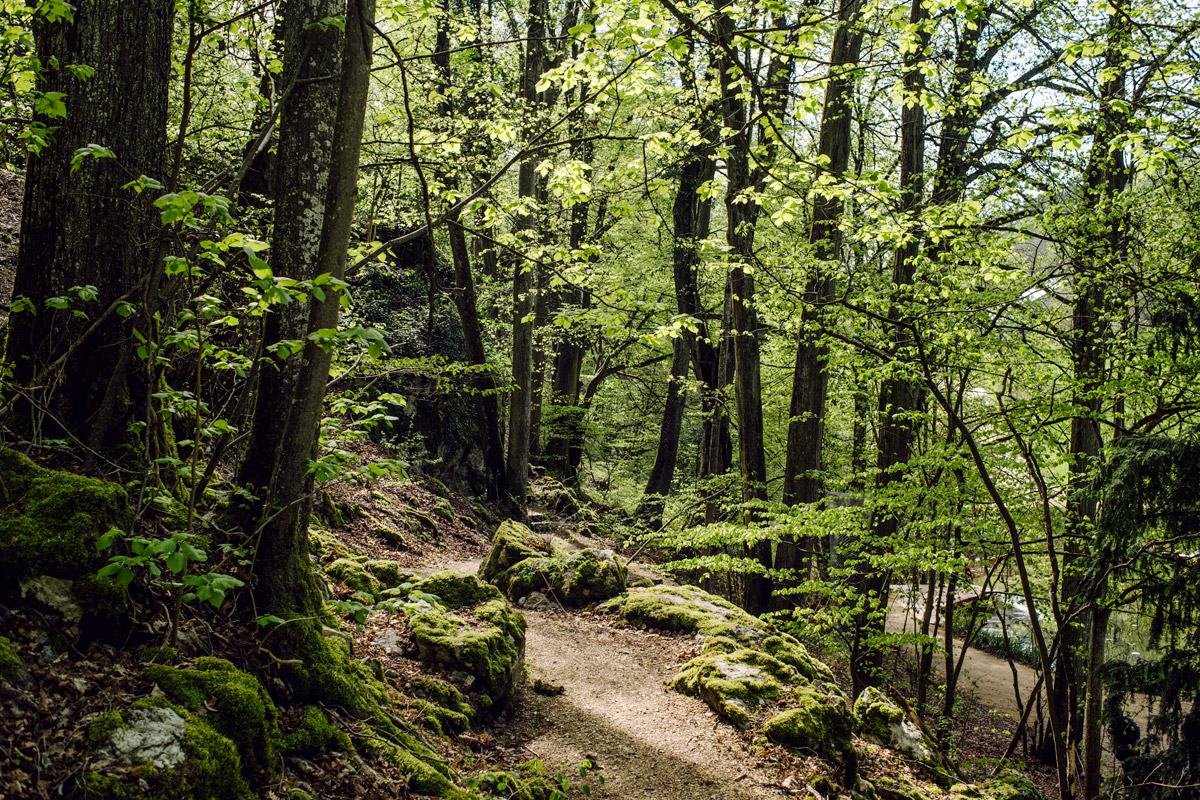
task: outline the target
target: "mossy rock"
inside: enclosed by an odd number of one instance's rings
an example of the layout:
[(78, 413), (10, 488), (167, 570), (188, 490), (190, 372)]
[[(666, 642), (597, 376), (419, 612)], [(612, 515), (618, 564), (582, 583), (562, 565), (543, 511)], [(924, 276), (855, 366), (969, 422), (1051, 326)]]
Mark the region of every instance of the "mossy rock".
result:
[(872, 782), (878, 797), (882, 800), (929, 800), (928, 792), (921, 787), (902, 775), (895, 776), (877, 775)]
[(506, 520), (499, 525), (492, 539), (492, 545), (477, 573), (480, 578), (492, 583), (499, 575), (525, 559), (543, 557), (546, 553), (546, 549), (528, 527), (518, 521)]
[(560, 557), (535, 556), (521, 560), (493, 578), (492, 583), (506, 596), (511, 600), (516, 601), (534, 592), (553, 593), (557, 594), (562, 586), (567, 559)]
[(354, 748), (348, 735), (330, 721), (326, 713), (319, 707), (310, 705), (303, 709), (299, 725), (296, 730), (281, 737), (280, 750), (284, 753), (294, 753), (311, 754), (325, 752), (352, 752)]
[(371, 560), (364, 565), (366, 570), (379, 581), (383, 588), (395, 588), (405, 583), (417, 580), (413, 573), (398, 562), (386, 560)]
[(727, 635), (739, 628), (763, 632), (766, 626), (763, 622), (724, 599), (708, 593), (696, 587), (685, 586), (658, 586), (634, 590), (601, 604), (601, 610), (617, 614), (632, 623), (663, 630), (696, 633), (711, 636)]
[(352, 558), (339, 558), (325, 567), (325, 572), (331, 577), (344, 584), (352, 590), (365, 592), (374, 596), (378, 595), (384, 586), (367, 568), (362, 562)]
[(908, 714), (876, 687), (867, 687), (854, 702), (854, 711), (859, 724), (859, 733), (863, 738), (876, 744), (896, 751), (922, 765), (943, 788), (949, 787), (954, 781), (952, 767)]
[(416, 676), (409, 682), (413, 693), (416, 697), (434, 703), (443, 708), (469, 718), (473, 715), (474, 711), (458, 689), (453, 685), (440, 679), (428, 676)]
[(583, 606), (612, 598), (624, 590), (628, 574), (627, 569), (615, 556), (611, 550), (597, 551), (589, 548), (576, 553), (568, 558), (563, 574), (561, 593), (562, 599), (568, 606)]
[(444, 607), (450, 610), (468, 607), (503, 599), (499, 590), (494, 586), (479, 580), (476, 576), (444, 570), (420, 580), (414, 585), (414, 589), (436, 596)]
[(350, 658), (350, 646), (343, 635), (327, 635), (319, 621), (301, 617), (291, 619), (273, 628), (268, 634), (268, 645), (274, 652), (287, 654), (289, 663), (281, 664), (281, 676), (296, 700), (312, 702), (317, 701), (358, 711), (366, 711), (387, 700), (387, 689), (368, 665)]
[(146, 677), (154, 682), (172, 699), (192, 711), (207, 709), (204, 719), (214, 730), (236, 743), (242, 763), (249, 771), (274, 771), (279, 765), (278, 743), (280, 738), (278, 727), (278, 714), (274, 703), (256, 678), (238, 669), (225, 659), (203, 658), (197, 661), (195, 669), (182, 669), (160, 664), (146, 666)]
[(446, 735), (463, 732), (469, 728), (471, 716), (453, 711), (438, 704), (421, 698), (412, 698), (411, 705), (416, 710), (424, 726), (432, 730), (439, 735)]
[(8, 638), (0, 636), (0, 681), (6, 681), (15, 685), (26, 685), (32, 680), (29, 671), (14, 645)]
[(409, 749), (381, 739), (375, 738), (360, 742), (360, 749), (366, 755), (380, 759), (390, 764), (408, 779), (408, 789), (417, 793), (456, 800), (467, 795), (433, 764), (424, 760)]
[(112, 527), (123, 527), (128, 518), (128, 502), (125, 490), (117, 484), (65, 472), (40, 468), (25, 456), (11, 449), (0, 448), (0, 529), (5, 533), (0, 539), (0, 578), (11, 580), (37, 575), (48, 575), (71, 580), (93, 574), (108, 559), (96, 549), (97, 539)]
[(84, 774), (79, 781), (83, 797), (122, 800), (161, 798), (168, 800), (191, 800), (202, 797), (217, 800), (237, 800), (250, 794), (237, 744), (208, 725), (208, 721), (180, 707), (162, 700), (143, 700), (120, 712), (110, 712), (94, 720), (88, 732), (103, 757), (122, 759), (145, 767), (139, 777), (151, 787), (147, 791), (119, 776), (92, 771)]
[[(441, 665), (470, 677), (469, 692), (481, 712), (501, 707), (512, 697), (523, 671), (525, 639), (525, 619), (513, 610), (495, 587), (485, 584), (477, 584), (491, 591), (477, 595), (486, 601), (471, 609), (470, 619), (443, 609), (412, 610), (407, 615), (420, 660)], [(451, 573), (440, 573), (422, 584), (422, 590), (446, 599), (438, 590), (450, 593), (450, 586), (462, 589), (464, 582), (450, 580)], [(465, 588), (457, 598), (461, 601), (466, 594)], [(450, 608), (464, 608), (467, 604), (463, 603)], [(457, 576), (475, 581), (473, 576)]]
[(854, 717), (847, 698), (839, 691), (830, 691), (818, 686), (794, 687), (788, 696), (792, 707), (768, 720), (761, 730), (770, 740), (803, 753), (814, 754), (829, 761), (838, 761), (853, 757), (852, 734), (854, 727)]
[(672, 687), (683, 693), (700, 698), (722, 717), (743, 729), (749, 726), (751, 715), (758, 709), (778, 698), (784, 686), (805, 681), (794, 668), (764, 652), (744, 647), (730, 639), (717, 638), (709, 641), (701, 655), (686, 663), (671, 683)]
[(823, 662), (812, 656), (800, 642), (788, 634), (770, 635), (758, 645), (773, 657), (794, 668), (803, 677), (810, 681), (823, 681), (831, 683), (835, 682), (835, 677), (831, 669)]
[(1014, 772), (1007, 772), (990, 780), (975, 785), (956, 784), (951, 786), (949, 800), (1045, 800), (1031, 779), (1024, 775)]

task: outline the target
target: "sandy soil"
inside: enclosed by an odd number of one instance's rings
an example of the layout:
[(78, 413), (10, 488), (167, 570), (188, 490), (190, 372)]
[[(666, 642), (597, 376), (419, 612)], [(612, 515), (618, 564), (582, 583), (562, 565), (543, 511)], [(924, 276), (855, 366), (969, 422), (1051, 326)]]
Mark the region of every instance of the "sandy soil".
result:
[(593, 798), (656, 800), (756, 800), (781, 797), (777, 774), (755, 765), (755, 759), (739, 735), (727, 725), (719, 723), (703, 703), (667, 690), (663, 684), (676, 673), (688, 643), (641, 631), (614, 628), (603, 619), (552, 612), (524, 612), (529, 624), (525, 662), (531, 679), (539, 678), (566, 688), (561, 697), (532, 696), (525, 712), (539, 731), (526, 747), (553, 769), (571, 770), (587, 757), (601, 765), (607, 782), (602, 786), (591, 780)]

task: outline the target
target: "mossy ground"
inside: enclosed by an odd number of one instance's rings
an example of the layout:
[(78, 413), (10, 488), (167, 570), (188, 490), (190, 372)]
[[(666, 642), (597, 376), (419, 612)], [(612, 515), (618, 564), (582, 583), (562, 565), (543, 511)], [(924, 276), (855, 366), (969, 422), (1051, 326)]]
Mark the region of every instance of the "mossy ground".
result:
[(23, 662), (15, 647), (10, 640), (0, 635), (0, 680), (14, 680), (22, 673), (25, 667)]

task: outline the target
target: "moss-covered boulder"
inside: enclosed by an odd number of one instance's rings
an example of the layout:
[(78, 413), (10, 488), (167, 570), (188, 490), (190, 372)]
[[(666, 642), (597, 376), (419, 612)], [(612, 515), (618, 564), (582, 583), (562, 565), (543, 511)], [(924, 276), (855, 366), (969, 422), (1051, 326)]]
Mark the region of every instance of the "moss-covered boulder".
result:
[(853, 715), (846, 697), (835, 687), (827, 685), (793, 687), (788, 700), (791, 708), (771, 718), (764, 724), (762, 731), (770, 740), (795, 750), (815, 755), (830, 761), (840, 761), (853, 757), (852, 735), (853, 731)]
[(784, 686), (804, 680), (795, 669), (765, 652), (742, 646), (732, 639), (718, 637), (708, 640), (701, 655), (685, 664), (672, 682), (672, 687), (683, 693), (700, 698), (722, 717), (742, 728), (748, 727), (751, 715), (757, 710), (778, 698)]
[(415, 588), (439, 598), (444, 608), (411, 609), (406, 613), (417, 649), (417, 659), (438, 664), (462, 675), (469, 695), (479, 711), (499, 710), (511, 699), (522, 676), (525, 644), (525, 619), (512, 609), (496, 587), (481, 582), (475, 576), (441, 572), (422, 580)]
[(947, 787), (954, 781), (952, 767), (909, 715), (876, 687), (867, 687), (854, 702), (855, 715), (859, 723), (859, 732), (862, 737), (876, 744), (896, 751), (922, 765), (941, 786)]
[(624, 591), (628, 574), (626, 566), (619, 561), (611, 550), (598, 551), (588, 548), (574, 554), (568, 558), (564, 568), (561, 589), (562, 600), (569, 606), (582, 606), (609, 599)]
[(271, 771), (278, 767), (279, 760), (278, 743), (280, 739), (276, 707), (258, 680), (222, 659), (203, 658), (198, 660), (194, 669), (182, 669), (160, 664), (146, 665), (146, 677), (156, 683), (171, 699), (192, 711), (204, 710), (204, 720), (214, 730), (235, 743), (243, 766), (250, 771)]
[(361, 591), (375, 596), (379, 594), (383, 587), (381, 581), (367, 569), (367, 564), (354, 558), (339, 558), (324, 567), (326, 574), (355, 591)]
[(634, 589), (600, 605), (601, 610), (617, 614), (632, 623), (662, 630), (696, 633), (708, 636), (732, 635), (737, 638), (753, 638), (755, 633), (765, 628), (764, 623), (726, 600), (692, 586), (656, 586), (642, 589)]
[(107, 559), (96, 548), (97, 539), (112, 527), (123, 527), (129, 512), (126, 492), (120, 485), (66, 472), (44, 469), (14, 450), (0, 447), (0, 546), (0, 577), (11, 581), (39, 575), (48, 575), (72, 580), (93, 574)]
[(477, 574), (484, 581), (493, 582), (495, 578), (518, 563), (527, 559), (541, 557), (547, 554), (547, 548), (529, 528), (520, 522), (506, 520), (499, 525), (493, 536), (492, 545)]
[[(118, 776), (92, 770), (83, 775), (80, 782), (83, 796), (93, 798), (165, 798), (169, 800), (190, 800), (201, 797), (217, 800), (234, 800), (245, 797), (249, 792), (237, 746), (234, 741), (215, 730), (207, 721), (179, 706), (160, 700), (147, 700), (136, 703), (127, 709), (102, 715), (92, 722), (88, 732), (100, 758), (143, 768), (138, 779), (130, 779), (127, 770)], [(149, 790), (142, 790), (139, 779), (149, 785)]]
[(1044, 800), (1042, 795), (1030, 778), (1017, 772), (1007, 772), (983, 783), (971, 785), (957, 784), (951, 786), (949, 800)]

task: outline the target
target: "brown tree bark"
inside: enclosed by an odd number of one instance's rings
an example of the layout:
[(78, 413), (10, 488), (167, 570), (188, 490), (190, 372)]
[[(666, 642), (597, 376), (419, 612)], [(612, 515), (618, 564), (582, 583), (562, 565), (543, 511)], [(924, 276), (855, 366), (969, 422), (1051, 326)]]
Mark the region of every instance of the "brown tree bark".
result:
[[(31, 307), (11, 314), (4, 360), (13, 367), (13, 382), (18, 389), (11, 425), (26, 436), (70, 436), (109, 452), (125, 441), (128, 422), (154, 423), (145, 404), (146, 380), (132, 353), (135, 324), (145, 329), (145, 319), (114, 314), (116, 302), (153, 303), (161, 269), (160, 229), (152, 191), (139, 195), (122, 187), (138, 174), (166, 180), (166, 124), (174, 3), (169, 0), (97, 0), (76, 6), (73, 22), (47, 22), (36, 13), (33, 28), (38, 59), (47, 68), (38, 89), (65, 94), (66, 119), (45, 121), (58, 126), (48, 144), (29, 158), (13, 296)], [(85, 158), (73, 169), (75, 150), (94, 143), (110, 148), (115, 158)], [(82, 80), (64, 65), (87, 65), (96, 70), (89, 80)], [(96, 300), (80, 301), (71, 290), (83, 286), (95, 286)], [(61, 310), (47, 308), (47, 299), (66, 296), (71, 306)]]
[[(315, 270), (325, 213), (339, 85), (328, 77), (340, 73), (344, 35), (336, 26), (312, 27), (316, 21), (345, 14), (347, 0), (284, 0), (280, 12), (284, 34), (283, 83), (294, 85), (280, 112), (275, 178), (277, 193), (269, 262), (275, 275), (305, 281), (319, 274)], [(295, 355), (280, 361), (268, 348), (284, 340), (300, 340), (306, 335), (310, 312), (309, 305), (295, 302), (272, 309), (265, 317), (260, 356), (264, 363), (247, 449), (238, 476), (238, 483), (257, 493), (268, 487), (277, 466), (272, 459), (279, 455), (278, 443), (285, 437), (289, 405), (296, 394), (301, 359)]]
[[(509, 426), (505, 481), (507, 501), (521, 509), (525, 504), (530, 464), (533, 387), (534, 330), (533, 319), (536, 283), (536, 266), (517, 258), (513, 266), (512, 378), (513, 388), (509, 405)], [(521, 96), (525, 104), (526, 114), (532, 117), (539, 105), (537, 86), (544, 69), (546, 55), (545, 36), (548, 7), (546, 0), (530, 0), (527, 25), (526, 46), (521, 82)], [(536, 159), (530, 157), (521, 162), (518, 175), (518, 197), (530, 202), (537, 197)], [(517, 232), (531, 238), (536, 228), (536, 214), (524, 211), (519, 214), (516, 224)]]
[(671, 366), (655, 459), (649, 474), (643, 496), (637, 510), (637, 515), (654, 529), (661, 528), (665, 497), (670, 494), (676, 466), (681, 429), (686, 400), (683, 384), (688, 375), (690, 358), (686, 342), (681, 337), (674, 340)]
[[(827, 352), (819, 331), (824, 306), (831, 298), (834, 283), (821, 263), (835, 262), (841, 255), (842, 238), (839, 226), (843, 205), (839, 198), (818, 193), (814, 196), (809, 241), (818, 265), (817, 271), (806, 287), (793, 380), (784, 477), (783, 502), (788, 505), (817, 502), (824, 493), (821, 477), (826, 403), (828, 391)], [(853, 69), (860, 57), (863, 34), (861, 27), (862, 0), (840, 0), (838, 8), (838, 24), (833, 43), (819, 135), (818, 154), (827, 159), (826, 171), (836, 179), (842, 177), (848, 168), (852, 139), (852, 118), (854, 87)], [(816, 544), (786, 541), (779, 544), (776, 560), (778, 568), (794, 570), (801, 579), (815, 553)]]
[[(259, 611), (287, 617), (320, 615), (320, 601), (308, 556), (307, 519), (303, 513), (304, 499), (311, 490), (311, 477), (303, 466), (316, 450), (333, 351), (308, 340), (300, 357), (294, 395), (284, 411), (284, 436), (272, 444), (272, 454), (253, 454), (264, 463), (275, 463), (257, 532), (254, 565), (254, 591)], [(354, 215), (358, 169), (372, 53), (373, 0), (349, 0), (344, 51), (338, 71), (335, 117), (330, 133), (330, 162), (326, 167), (327, 181), (321, 206), (324, 210), (314, 270), (341, 280), (345, 276), (350, 230)], [(324, 300), (314, 300), (303, 338), (312, 332), (337, 328), (341, 293), (328, 290)], [(321, 687), (308, 687), (309, 691), (320, 695)]]

